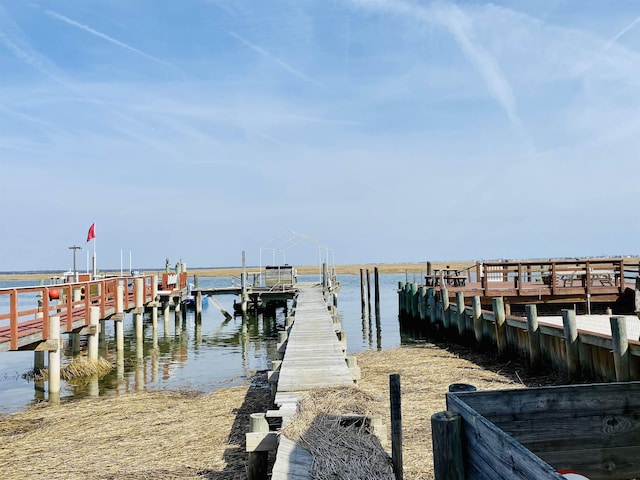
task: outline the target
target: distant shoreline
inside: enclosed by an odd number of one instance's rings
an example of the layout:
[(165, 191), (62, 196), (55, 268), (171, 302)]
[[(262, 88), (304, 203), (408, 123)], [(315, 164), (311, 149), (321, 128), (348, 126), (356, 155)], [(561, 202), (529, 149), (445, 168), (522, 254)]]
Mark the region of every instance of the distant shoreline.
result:
[[(427, 261), (417, 262), (386, 264), (382, 263), (335, 265), (336, 274), (359, 274), (361, 269), (368, 269), (372, 275), (376, 266), (380, 273), (420, 273), (426, 271)], [(43, 281), (55, 277), (59, 277), (63, 274), (57, 270), (50, 272), (24, 272), (0, 273), (0, 280), (26, 280)], [(195, 268), (187, 268), (187, 274), (192, 275), (218, 277), (239, 276), (242, 271), (242, 267), (208, 268)], [(433, 269), (442, 268), (448, 265), (452, 268), (464, 269), (476, 264), (470, 260), (465, 262), (432, 262)], [(305, 275), (320, 273), (320, 266), (296, 266), (297, 273)], [(161, 275), (165, 271), (162, 269), (147, 270), (143, 273)], [(105, 271), (104, 274), (111, 276), (118, 276), (120, 271)], [(250, 275), (260, 268), (256, 266), (250, 267), (246, 269)]]

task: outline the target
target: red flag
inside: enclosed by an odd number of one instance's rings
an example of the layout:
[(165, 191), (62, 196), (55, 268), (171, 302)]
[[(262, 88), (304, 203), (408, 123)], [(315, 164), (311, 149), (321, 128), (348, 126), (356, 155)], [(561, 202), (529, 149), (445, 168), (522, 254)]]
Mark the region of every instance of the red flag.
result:
[(95, 223), (93, 223), (90, 227), (88, 232), (87, 239), (86, 241), (88, 242), (94, 238), (96, 237), (95, 232)]

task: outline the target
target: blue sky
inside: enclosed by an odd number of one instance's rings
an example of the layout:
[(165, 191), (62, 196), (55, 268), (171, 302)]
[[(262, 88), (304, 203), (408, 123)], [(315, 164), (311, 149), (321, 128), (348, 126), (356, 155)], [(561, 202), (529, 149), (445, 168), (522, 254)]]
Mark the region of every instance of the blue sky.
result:
[[(166, 257), (193, 266), (238, 265), (244, 249), (249, 264), (259, 264), (260, 247), (287, 230), (303, 233), (333, 248), (336, 263), (385, 262), (634, 254), (640, 252), (637, 205), (640, 189), (640, 5), (635, 1), (562, 1), (434, 2), (410, 0), (239, 0), (54, 1), (38, 2), (0, 0), (0, 222), (0, 270), (63, 269), (71, 267), (71, 244), (85, 246), (87, 230), (95, 221), (99, 268), (118, 268), (121, 250), (139, 268), (161, 267)], [(290, 263), (314, 263), (316, 246), (302, 244), (287, 253)]]

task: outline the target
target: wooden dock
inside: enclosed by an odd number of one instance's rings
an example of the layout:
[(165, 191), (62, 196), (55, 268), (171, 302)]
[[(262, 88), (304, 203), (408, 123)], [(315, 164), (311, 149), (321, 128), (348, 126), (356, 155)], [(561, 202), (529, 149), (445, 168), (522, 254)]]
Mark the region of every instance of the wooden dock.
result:
[(609, 305), (616, 304), (619, 308), (633, 308), (632, 290), (635, 286), (635, 278), (639, 272), (637, 264), (625, 264), (624, 259), (618, 258), (587, 258), (581, 259), (523, 261), (476, 262), (475, 266), (462, 270), (449, 268), (432, 270), (428, 261), (423, 286), (446, 290), (447, 294), (453, 298), (459, 291), (468, 297), (479, 296), (482, 305), (489, 305), (493, 297), (503, 297), (508, 310), (510, 305), (541, 304), (566, 304), (579, 303), (586, 313), (590, 313), (591, 304)]
[[(326, 289), (320, 284), (297, 283), (296, 287), (298, 291), (294, 303), (294, 308), (289, 321), (288, 337), (281, 342), (282, 360), (274, 362), (270, 378), (273, 385), (274, 403), (279, 409), (267, 412), (267, 417), (281, 417), (284, 426), (296, 412), (299, 399), (305, 392), (322, 387), (353, 386), (359, 375), (356, 366), (349, 367), (345, 355), (346, 349), (343, 332), (331, 305), (325, 300)], [(281, 437), (271, 479), (308, 479), (313, 459), (309, 453), (289, 439)]]

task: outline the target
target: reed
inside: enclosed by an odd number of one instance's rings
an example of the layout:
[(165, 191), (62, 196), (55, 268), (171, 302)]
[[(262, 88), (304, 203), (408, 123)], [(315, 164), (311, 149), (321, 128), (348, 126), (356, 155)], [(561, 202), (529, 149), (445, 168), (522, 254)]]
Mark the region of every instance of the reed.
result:
[[(77, 356), (67, 364), (61, 367), (61, 378), (72, 384), (75, 381), (96, 376), (100, 378), (106, 375), (113, 369), (113, 365), (108, 361), (101, 357), (97, 361), (93, 361), (81, 356)], [(48, 381), (48, 368), (34, 369), (23, 374), (23, 377), (31, 381)]]

